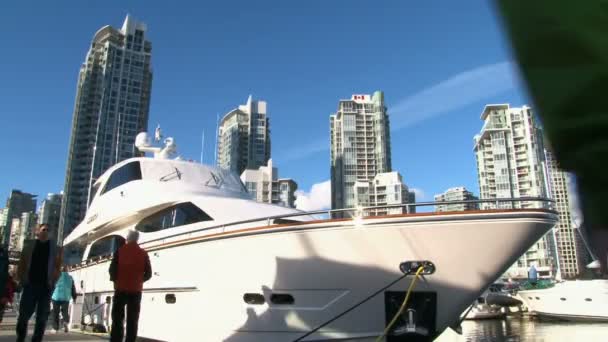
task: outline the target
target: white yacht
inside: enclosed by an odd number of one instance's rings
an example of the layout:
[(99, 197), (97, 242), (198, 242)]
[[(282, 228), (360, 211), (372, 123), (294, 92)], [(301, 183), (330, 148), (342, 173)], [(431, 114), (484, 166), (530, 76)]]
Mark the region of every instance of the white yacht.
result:
[(555, 318), (567, 320), (584, 321), (604, 321), (608, 322), (608, 279), (597, 279), (593, 280), (570, 280), (558, 282), (552, 287), (539, 289), (531, 289), (518, 292), (518, 295), (532, 314), (542, 317)]
[(111, 255), (123, 242), (128, 229), (141, 231), (139, 243), (150, 254), (153, 278), (144, 284), (139, 329), (140, 336), (157, 341), (288, 341), (373, 340), (380, 335), (399, 307), (413, 276), (403, 277), (403, 273), (425, 264), (424, 278), (416, 283), (405, 314), (391, 331), (391, 335), (414, 333), (433, 338), (452, 325), (458, 324), (460, 314), (522, 254), (557, 223), (556, 212), (546, 209), (524, 209), (431, 213), (412, 213), (414, 206), (374, 207), (374, 214), (384, 211), (384, 216), (369, 216), (366, 208), (327, 212), (324, 217), (290, 208), (254, 202), (237, 176), (214, 167), (170, 158), (174, 144), (168, 138), (164, 149), (151, 147), (148, 137), (139, 135), (137, 145), (140, 150), (155, 152), (155, 158), (133, 158), (114, 165), (96, 181), (90, 206), (84, 219), (64, 241), (64, 245), (85, 248), (82, 262), (70, 268), (79, 292), (84, 294), (83, 321), (109, 326), (113, 288), (108, 272)]

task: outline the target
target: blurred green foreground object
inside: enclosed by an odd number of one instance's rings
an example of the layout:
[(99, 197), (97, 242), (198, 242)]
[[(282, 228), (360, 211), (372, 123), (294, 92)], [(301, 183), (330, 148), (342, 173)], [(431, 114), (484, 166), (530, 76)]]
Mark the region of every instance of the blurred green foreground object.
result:
[(602, 270), (605, 274), (608, 255), (608, 166), (608, 81), (608, 0), (569, 1), (565, 0), (497, 0), (497, 9), (503, 20), (504, 27), (513, 47), (513, 51), (532, 100), (543, 123), (545, 133), (561, 167), (576, 175), (584, 219), (592, 250), (602, 264)]

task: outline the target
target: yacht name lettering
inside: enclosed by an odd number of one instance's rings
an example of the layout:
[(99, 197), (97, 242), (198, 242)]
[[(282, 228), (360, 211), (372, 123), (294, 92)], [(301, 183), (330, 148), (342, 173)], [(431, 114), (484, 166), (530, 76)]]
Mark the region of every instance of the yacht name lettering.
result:
[(87, 219), (87, 224), (92, 222), (98, 218), (98, 214), (95, 214), (93, 215)]

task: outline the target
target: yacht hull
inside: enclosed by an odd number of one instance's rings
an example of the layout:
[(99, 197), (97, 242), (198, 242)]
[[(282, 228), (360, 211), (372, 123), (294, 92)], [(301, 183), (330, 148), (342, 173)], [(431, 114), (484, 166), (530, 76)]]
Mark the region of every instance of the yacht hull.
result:
[[(292, 341), (357, 304), (400, 277), (399, 263), (414, 260), (429, 260), (436, 266), (436, 272), (417, 282), (414, 292), (437, 294), (432, 335), (436, 335), (459, 320), (461, 313), (528, 248), (544, 235), (556, 222), (556, 213), (542, 210), (514, 210), (488, 213), (419, 214), (357, 220), (322, 220), (293, 226), (283, 225), (263, 229), (253, 228), (194, 236), (141, 243), (149, 252), (154, 275), (144, 286), (139, 327), (139, 336), (164, 341)], [(370, 340), (381, 334), (388, 320), (385, 302), (387, 291), (405, 291), (413, 277), (407, 277), (306, 338), (304, 341), (331, 340)], [(71, 272), (89, 304), (84, 307), (85, 315), (93, 316), (93, 321), (110, 325), (109, 305), (96, 305), (112, 295), (112, 286), (108, 276), (108, 260), (87, 264)], [(263, 304), (245, 303), (246, 294), (248, 299), (263, 297)]]

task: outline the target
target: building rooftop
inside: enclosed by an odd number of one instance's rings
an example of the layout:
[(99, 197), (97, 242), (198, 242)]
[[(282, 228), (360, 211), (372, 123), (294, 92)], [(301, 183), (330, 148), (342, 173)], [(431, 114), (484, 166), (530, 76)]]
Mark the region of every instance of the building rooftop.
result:
[(481, 120), (485, 120), (487, 117), (490, 111), (496, 109), (509, 109), (511, 105), (507, 104), (487, 104), (484, 108), (484, 109), (480, 116)]

